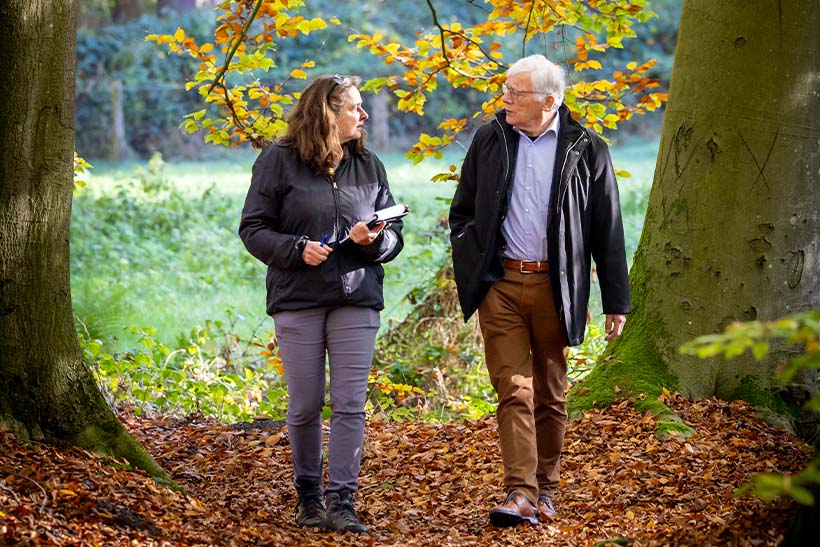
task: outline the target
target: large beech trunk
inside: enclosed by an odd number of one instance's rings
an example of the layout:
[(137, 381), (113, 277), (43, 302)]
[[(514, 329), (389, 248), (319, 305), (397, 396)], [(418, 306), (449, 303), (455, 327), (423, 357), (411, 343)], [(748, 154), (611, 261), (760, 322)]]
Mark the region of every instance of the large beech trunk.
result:
[(69, 278), (69, 230), (73, 182), (73, 103), (74, 97), (76, 0), (6, 0), (0, 4), (0, 23), (6, 34), (0, 54), (0, 96), (4, 97), (0, 125), (0, 425), (11, 428), (22, 438), (63, 440), (126, 459), (160, 478), (168, 478), (145, 450), (127, 432), (108, 406), (81, 354), (73, 326)]
[[(732, 360), (702, 360), (678, 352), (680, 345), (700, 335), (719, 332), (733, 321), (767, 320), (820, 306), (820, 66), (820, 3), (800, 0), (753, 0), (739, 1), (685, 0), (657, 164), (643, 232), (631, 272), (634, 313), (629, 317), (623, 336), (609, 348), (610, 359), (591, 376), (583, 393), (578, 390), (574, 405), (611, 400), (616, 385), (620, 393), (658, 392), (660, 383), (693, 397), (743, 398), (749, 400), (778, 396), (773, 378), (774, 365), (792, 356), (784, 349), (775, 349), (760, 363), (748, 355)], [(816, 390), (816, 376), (807, 379), (806, 388)]]

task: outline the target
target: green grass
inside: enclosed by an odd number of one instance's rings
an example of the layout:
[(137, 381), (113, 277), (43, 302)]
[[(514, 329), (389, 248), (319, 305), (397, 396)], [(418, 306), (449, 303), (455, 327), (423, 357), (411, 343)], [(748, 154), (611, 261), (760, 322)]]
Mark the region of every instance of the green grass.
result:
[[(92, 336), (106, 339), (117, 338), (113, 348), (122, 350), (133, 346), (134, 337), (125, 333), (129, 325), (155, 327), (160, 340), (170, 343), (186, 337), (191, 328), (210, 319), (225, 319), (228, 308), (239, 318), (238, 331), (246, 333), (261, 326), (261, 332), (271, 331), (272, 323), (265, 318), (264, 267), (246, 253), (236, 233), (244, 195), (248, 187), (255, 153), (237, 152), (229, 158), (210, 161), (176, 161), (162, 165), (141, 163), (114, 165), (94, 160), (87, 186), (75, 200), (72, 227), (72, 294), (76, 317), (87, 326)], [(381, 154), (396, 201), (410, 204), (411, 214), (405, 221), (405, 250), (386, 269), (384, 325), (389, 318), (402, 318), (410, 306), (402, 297), (434, 273), (447, 254), (448, 246), (442, 222), (446, 216), (447, 201), (455, 190), (455, 183), (432, 183), (429, 178), (455, 164), (459, 167), (464, 154), (454, 151), (441, 160), (414, 165), (398, 153)], [(653, 173), (657, 143), (639, 142), (613, 148), (615, 167), (632, 172), (632, 177), (619, 181), (630, 257), (637, 244)], [(599, 305), (593, 296), (593, 310)]]

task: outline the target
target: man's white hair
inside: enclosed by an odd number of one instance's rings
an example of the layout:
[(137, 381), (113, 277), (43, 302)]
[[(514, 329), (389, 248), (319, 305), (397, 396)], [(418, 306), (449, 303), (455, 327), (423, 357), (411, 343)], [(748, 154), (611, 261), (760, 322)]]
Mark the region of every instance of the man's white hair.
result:
[(507, 77), (519, 73), (530, 73), (533, 90), (539, 92), (538, 100), (545, 100), (547, 96), (552, 95), (556, 101), (553, 108), (557, 109), (563, 102), (564, 89), (566, 85), (563, 69), (550, 61), (544, 55), (536, 54), (517, 60), (507, 71)]

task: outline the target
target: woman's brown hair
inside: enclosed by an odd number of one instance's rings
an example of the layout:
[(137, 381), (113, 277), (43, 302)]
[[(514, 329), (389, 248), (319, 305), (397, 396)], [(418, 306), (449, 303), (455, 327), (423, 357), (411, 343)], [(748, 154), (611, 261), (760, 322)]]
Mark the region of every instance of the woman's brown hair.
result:
[[(317, 173), (332, 173), (345, 154), (339, 139), (336, 116), (344, 105), (343, 96), (347, 90), (360, 84), (360, 78), (354, 76), (326, 75), (317, 78), (304, 89), (297, 103), (288, 116), (288, 130), (282, 141), (284, 145), (295, 148), (301, 159)], [(355, 152), (361, 154), (365, 153), (364, 145), (366, 134), (363, 130), (361, 138), (351, 143)]]

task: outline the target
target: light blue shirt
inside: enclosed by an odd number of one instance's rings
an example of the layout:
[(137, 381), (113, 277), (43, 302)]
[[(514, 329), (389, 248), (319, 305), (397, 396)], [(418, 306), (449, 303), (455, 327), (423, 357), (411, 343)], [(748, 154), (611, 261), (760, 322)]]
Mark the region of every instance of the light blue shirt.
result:
[(514, 128), (520, 135), (512, 190), (508, 211), (502, 225), (502, 233), (506, 241), (507, 246), (503, 253), (505, 257), (517, 260), (534, 261), (547, 261), (547, 229), (549, 218), (549, 203), (557, 145), (557, 138), (559, 127), (559, 118), (557, 114), (548, 128), (534, 140), (518, 129)]

